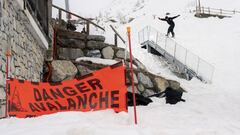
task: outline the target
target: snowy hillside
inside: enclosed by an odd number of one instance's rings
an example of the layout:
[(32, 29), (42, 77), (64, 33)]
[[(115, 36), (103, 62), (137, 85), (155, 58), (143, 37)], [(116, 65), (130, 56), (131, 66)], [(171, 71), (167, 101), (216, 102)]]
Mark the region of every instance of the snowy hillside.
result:
[[(110, 110), (97, 112), (83, 113), (79, 112), (61, 113), (48, 116), (44, 116), (34, 119), (19, 119), (13, 118), (0, 120), (0, 128), (1, 134), (8, 135), (91, 135), (181, 135), (240, 135), (240, 61), (237, 59), (240, 58), (240, 14), (236, 14), (231, 18), (227, 18), (221, 19), (213, 17), (201, 19), (193, 17), (195, 14), (188, 12), (195, 8), (195, 0), (183, 0), (179, 1), (173, 0), (115, 0), (103, 5), (101, 12), (96, 15), (100, 21), (99, 24), (105, 25), (107, 30), (105, 34), (108, 42), (113, 43), (112, 30), (107, 26), (111, 24), (116, 27), (122, 36), (126, 37), (126, 27), (131, 25), (132, 29), (133, 51), (134, 57), (138, 58), (153, 73), (181, 82), (181, 86), (189, 92), (182, 97), (187, 100), (185, 103), (181, 102), (174, 106), (166, 104), (164, 99), (153, 98), (154, 102), (148, 106), (144, 107), (137, 107), (138, 118), (139, 122), (137, 126), (133, 124), (133, 108), (129, 107), (129, 113), (119, 113), (117, 114)], [(146, 50), (140, 48), (138, 41), (138, 32), (148, 24), (163, 33), (166, 33), (168, 26), (167, 22), (162, 22), (153, 17), (164, 17), (166, 12), (170, 12), (172, 16), (180, 14), (181, 16), (175, 20), (176, 25), (175, 30), (176, 36), (175, 40), (187, 49), (214, 65), (215, 71), (212, 84), (204, 84), (195, 78), (190, 81), (183, 80), (178, 78), (172, 74), (166, 65), (160, 62), (158, 57), (147, 53)], [(220, 8), (231, 10), (240, 10), (240, 0), (202, 0), (202, 5), (207, 7)], [(108, 21), (112, 19), (116, 20), (116, 23)], [(126, 47), (122, 43), (121, 47)]]

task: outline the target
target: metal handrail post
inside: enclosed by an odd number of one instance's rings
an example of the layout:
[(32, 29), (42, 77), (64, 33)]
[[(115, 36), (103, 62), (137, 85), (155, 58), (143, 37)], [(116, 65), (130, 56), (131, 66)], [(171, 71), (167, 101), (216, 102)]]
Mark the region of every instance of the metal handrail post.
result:
[(198, 60), (196, 73), (198, 76), (200, 62), (200, 58), (198, 56)]
[(175, 41), (174, 52), (174, 59), (176, 59), (176, 49), (177, 43)]

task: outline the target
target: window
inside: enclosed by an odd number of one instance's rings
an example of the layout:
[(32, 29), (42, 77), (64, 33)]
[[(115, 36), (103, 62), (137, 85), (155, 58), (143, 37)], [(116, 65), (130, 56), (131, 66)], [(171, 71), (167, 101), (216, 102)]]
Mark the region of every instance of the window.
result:
[(48, 30), (49, 32), (48, 25), (48, 9), (49, 11), (48, 6), (49, 8), (48, 4), (48, 0), (26, 0), (26, 6), (36, 21), (40, 26), (43, 32), (47, 35), (48, 35)]

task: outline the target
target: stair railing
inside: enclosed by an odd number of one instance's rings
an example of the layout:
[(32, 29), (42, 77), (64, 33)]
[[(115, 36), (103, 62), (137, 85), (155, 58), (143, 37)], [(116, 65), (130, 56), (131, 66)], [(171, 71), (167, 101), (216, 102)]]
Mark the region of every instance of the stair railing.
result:
[(66, 10), (62, 8), (55, 5), (52, 5), (52, 7), (57, 9), (58, 11), (58, 18), (60, 22), (62, 19), (62, 12), (64, 12), (68, 15), (74, 16), (78, 18), (79, 19), (84, 21), (86, 25), (86, 32), (89, 36), (90, 30), (90, 24), (91, 24), (97, 28), (101, 29), (101, 30), (105, 31), (106, 30), (102, 27), (98, 25), (90, 20), (80, 16), (76, 14)]
[(114, 35), (114, 45), (117, 46), (118, 44), (118, 38), (120, 38), (120, 39), (125, 45), (126, 42), (122, 37), (112, 25), (110, 25), (111, 28), (115, 34)]
[(178, 61), (184, 65), (190, 71), (197, 77), (201, 80), (205, 82), (210, 83), (212, 82), (213, 75), (215, 70), (214, 66), (210, 64), (206, 61), (202, 59), (201, 58), (179, 44), (174, 40), (165, 36), (165, 34), (161, 33), (154, 28), (150, 26), (147, 26), (141, 30), (138, 34), (139, 42), (140, 44), (145, 45), (145, 43), (150, 42), (154, 44), (156, 48), (154, 49), (161, 48), (163, 51), (163, 56), (165, 57), (164, 55), (168, 56), (170, 55), (173, 60), (174, 61)]

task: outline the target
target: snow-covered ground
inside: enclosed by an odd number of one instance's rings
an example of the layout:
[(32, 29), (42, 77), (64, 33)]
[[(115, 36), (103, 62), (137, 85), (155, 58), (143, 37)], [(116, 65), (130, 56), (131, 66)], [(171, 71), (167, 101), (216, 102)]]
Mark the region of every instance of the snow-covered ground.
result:
[[(126, 27), (131, 25), (132, 29), (133, 51), (135, 57), (145, 64), (149, 71), (180, 82), (182, 87), (189, 92), (182, 97), (187, 100), (174, 106), (166, 104), (164, 99), (153, 98), (154, 102), (148, 106), (144, 107), (137, 107), (138, 121), (138, 125), (133, 125), (133, 108), (129, 107), (129, 113), (119, 113), (117, 114), (110, 110), (105, 111), (84, 113), (80, 112), (61, 113), (32, 119), (19, 119), (13, 118), (0, 120), (0, 128), (1, 134), (8, 135), (90, 135), (153, 135), (240, 135), (240, 61), (237, 59), (240, 58), (240, 14), (237, 14), (231, 18), (218, 19), (213, 17), (203, 19), (195, 18), (193, 14), (188, 11), (195, 8), (195, 0), (183, 0), (179, 1), (173, 0), (114, 0), (113, 3), (107, 3), (108, 7), (101, 8), (101, 18), (102, 24), (109, 18), (117, 20), (119, 22), (115, 23), (105, 23), (107, 30), (107, 41), (112, 43), (111, 31), (106, 25), (113, 24), (122, 35), (126, 38)], [(154, 19), (154, 15), (163, 17), (167, 11), (174, 15), (180, 14), (181, 16), (175, 20), (176, 26), (175, 28), (176, 36), (175, 40), (183, 46), (215, 66), (215, 71), (212, 84), (204, 84), (196, 79), (189, 81), (183, 80), (176, 77), (169, 71), (166, 65), (160, 62), (158, 57), (148, 54), (145, 50), (140, 48), (137, 34), (142, 28), (148, 25), (156, 28), (163, 33), (167, 32), (168, 25), (164, 22)], [(240, 10), (240, 0), (202, 0), (202, 5), (207, 7), (220, 8), (232, 10)], [(129, 19), (130, 18), (135, 18), (131, 23), (123, 24), (119, 23)]]

